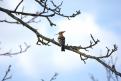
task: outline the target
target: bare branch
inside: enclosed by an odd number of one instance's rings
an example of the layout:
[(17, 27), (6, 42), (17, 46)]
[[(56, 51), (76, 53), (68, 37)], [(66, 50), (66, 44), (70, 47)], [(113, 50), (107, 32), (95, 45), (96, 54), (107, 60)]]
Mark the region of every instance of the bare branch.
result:
[(39, 5), (40, 3), (40, 7), (41, 6), (47, 10), (52, 12), (57, 15), (68, 18), (74, 17), (80, 14), (80, 11), (76, 11), (76, 13), (74, 13), (70, 16), (65, 15), (61, 13), (60, 12), (61, 8), (59, 8), (62, 4), (62, 3), (58, 6), (54, 4), (55, 3), (51, 1), (53, 5), (55, 8), (53, 9), (48, 7), (47, 4), (47, 0), (46, 1), (44, 0), (43, 1), (35, 0)]
[(50, 80), (51, 81), (55, 80), (57, 78), (58, 74), (59, 73), (55, 73)]
[(52, 0), (51, 2), (55, 8), (54, 10), (59, 13), (60, 13), (61, 9), (60, 7), (62, 6), (63, 2), (63, 0), (60, 4), (60, 5), (57, 6)]
[[(4, 19), (6, 20), (0, 20), (1, 24), (3, 22), (13, 24), (21, 24), (17, 21), (11, 21)], [(39, 20), (40, 21), (35, 21), (35, 20), (37, 17), (38, 16), (34, 17), (27, 21), (24, 22), (29, 23), (37, 23), (41, 21)], [(28, 16), (22, 16), (21, 14), (21, 19), (23, 19), (27, 17)]]
[[(106, 77), (107, 81), (119, 81), (118, 78), (118, 76), (114, 74), (113, 73), (111, 70), (105, 67), (104, 67), (106, 71)], [(108, 66), (111, 66), (112, 70), (115, 71), (116, 71), (116, 68), (115, 67), (117, 58), (113, 59), (115, 58), (111, 56), (110, 60), (109, 58), (107, 65), (108, 63)], [(91, 77), (92, 81), (97, 81), (95, 78), (95, 76), (91, 75)], [(106, 61), (104, 60), (103, 60), (104, 62)], [(115, 61), (115, 62), (114, 63), (114, 61)]]
[(46, 17), (50, 24), (50, 26), (55, 26), (57, 25), (53, 23), (49, 18), (50, 17)]
[(112, 56), (111, 55), (109, 62), (108, 60), (108, 65), (111, 66), (112, 70), (112, 73), (109, 69), (105, 68), (106, 69), (107, 77), (107, 81), (111, 81), (111, 79), (114, 81), (118, 81), (118, 76), (114, 74), (113, 74), (116, 70), (115, 64), (116, 65), (117, 58), (115, 58)]
[(97, 39), (96, 41), (92, 35), (91, 33), (91, 37), (92, 41), (90, 41), (90, 45), (85, 47), (80, 46), (82, 45), (78, 46), (67, 46), (70, 48), (76, 50), (84, 49), (85, 51), (89, 51), (87, 49), (91, 48), (98, 44), (98, 42), (101, 42)]
[(16, 7), (14, 11), (16, 12), (16, 11), (23, 1), (23, 0), (20, 1), (20, 2)]
[(0, 20), (0, 22), (4, 22), (12, 24), (18, 24), (18, 22), (16, 20), (15, 22), (13, 21), (4, 20)]
[(49, 45), (50, 41), (45, 42), (44, 39), (38, 36), (38, 40), (36, 44), (38, 45), (42, 45), (40, 44), (45, 45), (51, 46)]
[[(49, 81), (53, 81), (57, 78), (58, 74), (59, 73), (55, 73), (50, 79)], [(41, 79), (41, 81), (46, 81), (43, 79)]]
[(10, 56), (11, 58), (11, 56), (20, 54), (26, 52), (30, 47), (30, 45), (28, 45), (25, 43), (24, 43), (26, 47), (25, 48), (24, 50), (21, 45), (19, 46), (20, 50), (21, 51), (17, 52), (11, 53), (11, 50), (8, 52), (1, 54), (0, 55), (1, 56)]
[[(20, 1), (20, 2), (16, 7), (14, 11), (6, 9), (5, 8), (4, 11), (8, 11), (9, 12), (17, 15), (21, 15), (21, 19), (23, 19), (22, 15), (23, 17), (23, 15), (26, 16), (24, 15), (29, 16), (35, 16), (30, 20), (25, 23), (33, 23), (31, 22), (37, 23), (33, 20), (38, 17), (43, 17), (47, 19), (50, 24), (50, 26), (56, 26), (56, 24), (55, 24), (51, 21), (50, 17), (54, 17), (56, 15), (63, 17), (65, 17), (69, 19), (69, 18), (74, 17), (80, 14), (80, 11), (76, 11), (76, 13), (74, 13), (70, 16), (67, 16), (63, 14), (60, 12), (61, 10), (60, 6), (62, 5), (63, 2), (61, 2), (61, 4), (57, 5), (52, 1), (51, 2), (52, 6), (53, 4), (54, 9), (53, 9), (49, 7), (48, 6), (47, 4), (48, 0), (35, 0), (43, 9), (43, 11), (38, 14), (34, 13), (23, 12), (23, 8), (21, 12), (17, 11), (18, 7), (22, 4), (23, 0)], [(20, 24), (17, 22), (13, 22), (5, 20), (4, 22), (9, 23)], [(4, 9), (3, 8), (0, 7), (0, 9)]]
[(105, 68), (107, 68), (111, 71), (117, 76), (120, 76), (121, 78), (121, 73), (116, 70), (114, 72), (114, 69), (112, 69), (112, 66), (110, 66), (103, 61), (98, 58), (95, 58), (98, 62), (102, 64)]
[(114, 48), (111, 50), (107, 47), (105, 48), (107, 48), (107, 52), (106, 55), (98, 57), (96, 58), (105, 58), (109, 57), (116, 51), (117, 51), (118, 48), (116, 44), (113, 45)]
[(12, 78), (12, 74), (10, 77), (9, 74), (11, 70), (11, 65), (9, 65), (8, 69), (5, 74), (2, 80), (0, 81), (5, 81)]
[(81, 60), (85, 63), (83, 64), (86, 64), (86, 61), (85, 60), (89, 59), (86, 57), (84, 58), (80, 55)]
[(46, 15), (40, 14), (39, 15), (35, 13), (31, 13), (23, 12), (16, 11), (16, 12), (11, 10), (5, 9), (1, 7), (0, 8), (1, 11), (6, 11), (10, 13), (18, 14), (19, 15), (20, 14), (28, 16), (34, 16), (47, 17), (53, 17), (54, 15), (55, 14), (50, 14)]

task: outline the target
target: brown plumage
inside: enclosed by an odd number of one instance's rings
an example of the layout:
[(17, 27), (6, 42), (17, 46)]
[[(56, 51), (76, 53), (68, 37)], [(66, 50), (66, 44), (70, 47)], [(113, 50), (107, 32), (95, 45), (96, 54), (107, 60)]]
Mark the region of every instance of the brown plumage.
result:
[(65, 51), (65, 36), (64, 38), (63, 33), (66, 31), (62, 31), (58, 33), (59, 37), (58, 35), (58, 41), (61, 46), (61, 51)]

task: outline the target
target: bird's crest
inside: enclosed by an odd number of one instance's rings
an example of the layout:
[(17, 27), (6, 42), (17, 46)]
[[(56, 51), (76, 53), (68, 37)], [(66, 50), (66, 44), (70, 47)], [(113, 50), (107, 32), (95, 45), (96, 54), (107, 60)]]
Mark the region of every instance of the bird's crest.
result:
[(61, 31), (57, 34), (62, 34), (66, 31)]

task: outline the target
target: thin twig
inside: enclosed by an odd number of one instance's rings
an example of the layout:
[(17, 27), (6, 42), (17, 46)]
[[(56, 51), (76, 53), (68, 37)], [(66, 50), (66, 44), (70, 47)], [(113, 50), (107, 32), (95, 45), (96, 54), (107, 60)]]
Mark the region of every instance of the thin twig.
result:
[(12, 78), (12, 74), (11, 76), (8, 76), (11, 70), (11, 64), (10, 66), (9, 64), (8, 69), (5, 74), (2, 80), (0, 81), (5, 81)]
[(20, 2), (16, 7), (14, 11), (16, 12), (16, 11), (23, 1), (23, 0), (20, 1)]
[(50, 80), (51, 81), (55, 80), (57, 78), (58, 74), (59, 73), (55, 73)]
[(11, 56), (20, 54), (26, 52), (30, 47), (30, 45), (28, 45), (25, 43), (24, 43), (26, 47), (25, 48), (24, 50), (21, 45), (19, 46), (20, 50), (21, 51), (17, 52), (11, 53), (11, 50), (8, 52), (1, 54), (0, 55), (1, 56), (10, 56), (11, 58)]

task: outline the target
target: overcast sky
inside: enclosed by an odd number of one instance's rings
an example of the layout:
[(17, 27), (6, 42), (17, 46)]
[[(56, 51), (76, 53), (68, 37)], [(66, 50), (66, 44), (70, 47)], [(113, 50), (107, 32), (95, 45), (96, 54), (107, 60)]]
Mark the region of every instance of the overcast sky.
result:
[[(66, 50), (65, 52), (61, 52), (59, 47), (55, 46), (56, 45), (51, 44), (51, 46), (37, 46), (36, 43), (37, 39), (34, 33), (29, 30), (26, 28), (20, 25), (16, 25), (3, 23), (0, 23), (0, 42), (1, 40), (0, 49), (1, 47), (0, 53), (11, 50), (14, 51), (20, 50), (18, 46), (21, 44), (24, 48), (24, 42), (31, 45), (31, 47), (27, 52), (17, 56), (9, 57), (0, 57), (0, 80), (3, 76), (3, 74), (7, 68), (8, 64), (12, 64), (11, 75), (12, 73), (13, 77), (10, 81), (41, 81), (42, 77), (45, 81), (49, 81), (49, 80), (56, 71), (59, 75), (56, 80), (57, 81), (91, 81), (90, 76), (92, 74), (100, 81), (106, 81), (105, 68), (100, 64), (94, 60), (89, 59), (86, 64), (83, 63), (78, 55), (72, 52)], [(57, 35), (56, 35), (59, 31), (64, 30), (66, 31), (64, 35), (66, 38), (66, 44), (73, 45), (80, 45), (85, 46), (89, 44), (90, 38), (90, 33), (94, 35), (94, 37), (99, 39), (101, 42), (93, 49), (88, 49), (91, 51), (85, 53), (90, 54), (98, 56), (101, 54), (106, 54), (106, 50), (105, 47), (107, 46), (112, 49), (114, 43), (118, 45), (118, 51), (115, 53), (119, 59), (117, 61), (117, 68), (121, 73), (121, 60), (119, 56), (121, 56), (121, 14), (121, 0), (75, 0), (77, 1), (71, 0), (64, 0), (63, 3), (62, 8), (62, 12), (68, 15), (69, 15), (76, 11), (76, 10), (80, 10), (81, 14), (78, 16), (69, 20), (65, 18), (57, 17), (51, 20), (57, 24), (57, 26), (55, 27), (50, 27), (48, 22), (46, 21), (41, 20), (41, 22), (36, 24), (31, 24), (32, 26), (37, 28), (41, 33), (42, 34), (48, 37), (53, 38), (57, 41)], [(40, 6), (36, 6), (37, 4), (33, 2), (35, 1), (33, 0), (24, 0), (25, 7), (26, 11), (32, 12), (34, 11), (38, 11)], [(3, 2), (0, 1), (0, 6), (7, 8), (14, 9), (17, 4), (18, 0), (3, 0)], [(0, 11), (0, 19), (8, 19), (8, 16)], [(58, 4), (58, 0), (52, 0), (54, 1)]]

